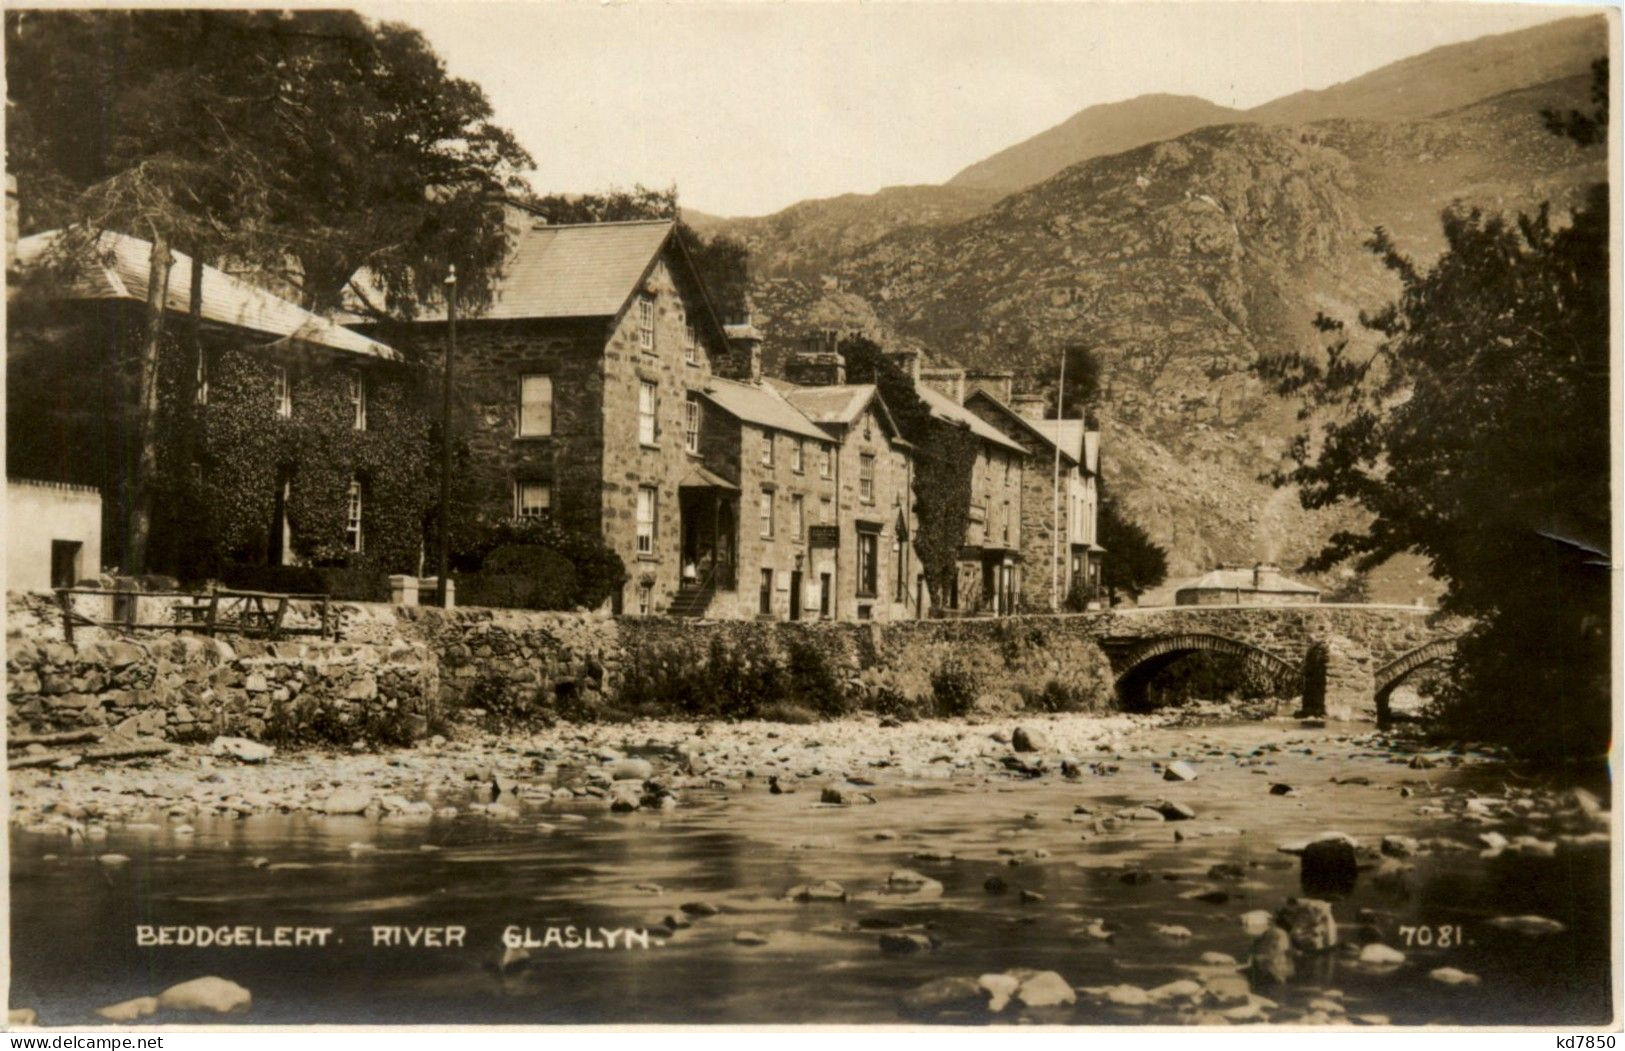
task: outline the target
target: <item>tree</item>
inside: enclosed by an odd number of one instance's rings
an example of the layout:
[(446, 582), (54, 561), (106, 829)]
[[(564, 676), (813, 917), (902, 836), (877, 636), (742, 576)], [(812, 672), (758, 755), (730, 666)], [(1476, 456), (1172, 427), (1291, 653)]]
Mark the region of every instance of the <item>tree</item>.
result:
[(336, 305), (351, 275), (366, 266), (382, 291), (383, 307), (404, 314), (438, 288), (449, 264), (458, 266), (460, 297), (472, 306), (483, 302), (506, 251), (502, 198), (525, 189), (520, 175), (532, 162), (508, 131), (491, 123), (490, 104), (477, 84), (451, 77), (418, 31), (343, 11), (10, 11), (6, 13), (9, 157), (19, 183), (23, 227), (34, 230), (75, 224), (151, 237), (154, 230), (195, 256), (257, 266), (284, 282), (306, 306), (320, 310)]
[[(1340, 320), (1317, 318), (1324, 348), (1263, 358), (1256, 368), (1281, 394), (1301, 400), (1300, 420), (1323, 419), (1317, 435), (1306, 430), (1294, 438), (1275, 483), (1296, 485), (1306, 509), (1353, 504), (1371, 516), (1367, 528), (1336, 533), (1308, 565), (1320, 570), (1350, 559), (1363, 571), (1404, 550), (1421, 553), (1446, 585), (1443, 608), (1477, 621), (1460, 643), (1452, 682), (1438, 714), (1441, 728), (1549, 755), (1597, 755), (1607, 750), (1609, 736), (1607, 539), (1610, 534), (1609, 452), (1609, 207), (1607, 187), (1598, 185), (1562, 227), (1544, 205), (1533, 215), (1501, 216), (1455, 205), (1441, 216), (1447, 250), (1426, 270), (1402, 254), (1380, 228), (1368, 244), (1401, 283), (1399, 298), (1359, 320), (1375, 346), (1355, 342)], [(1593, 141), (1592, 124), (1560, 126), (1583, 146)], [(1606, 127), (1606, 109), (1590, 118)]]
[(1064, 385), (1057, 387), (1061, 400), (1058, 406), (1053, 395), (1046, 414), (1050, 418), (1084, 419), (1094, 426), (1100, 400), (1103, 369), (1100, 359), (1092, 348), (1081, 344), (1069, 344), (1062, 351), (1064, 358)]
[(914, 543), (933, 605), (945, 607), (953, 590), (969, 518), (973, 471), (980, 441), (972, 431), (937, 419), (906, 374), (887, 357), (881, 346), (863, 336), (852, 336), (839, 342), (837, 349), (844, 359), (849, 383), (875, 383), (904, 438), (915, 446), (914, 477), (914, 506), (917, 522)]
[(1111, 601), (1115, 602), (1119, 590), (1135, 599), (1148, 590), (1162, 583), (1167, 573), (1167, 551), (1152, 541), (1144, 529), (1123, 515), (1116, 501), (1102, 487), (1099, 511), (1099, 536), (1106, 553), (1102, 567), (1102, 583)]

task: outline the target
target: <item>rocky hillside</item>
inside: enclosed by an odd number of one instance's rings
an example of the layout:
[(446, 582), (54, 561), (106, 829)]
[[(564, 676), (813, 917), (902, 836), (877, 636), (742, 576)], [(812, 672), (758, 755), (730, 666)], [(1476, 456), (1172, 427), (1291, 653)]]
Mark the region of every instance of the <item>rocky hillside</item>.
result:
[(1606, 52), (1606, 20), (1600, 15), (1561, 20), (1527, 29), (1440, 47), (1323, 90), (1299, 92), (1244, 111), (1185, 96), (1151, 95), (1087, 108), (1062, 123), (972, 165), (950, 179), (947, 186), (1015, 191), (1037, 183), (1076, 163), (1176, 137), (1200, 127), (1226, 123), (1298, 124), (1334, 119), (1404, 121), (1441, 113), (1496, 95), (1552, 81), (1584, 70), (1592, 59)]
[[(1169, 551), (1174, 575), (1198, 571), (1215, 561), (1270, 556), (1295, 565), (1338, 523), (1336, 517), (1303, 513), (1292, 496), (1260, 482), (1294, 428), (1290, 407), (1270, 397), (1248, 371), (1259, 354), (1304, 345), (1317, 310), (1349, 317), (1390, 297), (1395, 287), (1362, 245), (1373, 227), (1388, 227), (1405, 250), (1426, 259), (1439, 249), (1437, 212), (1457, 198), (1504, 210), (1565, 197), (1605, 172), (1602, 149), (1583, 150), (1544, 131), (1540, 109), (1584, 105), (1590, 80), (1578, 75), (1421, 120), (1390, 122), (1338, 120), (1296, 126), (1226, 125), (1089, 161), (958, 222), (906, 225), (836, 258), (820, 254), (817, 278), (798, 278), (793, 264), (756, 282), (758, 318), (779, 353), (810, 328), (847, 325), (925, 347), (935, 358), (1048, 373), (1062, 344), (1076, 339), (1097, 348), (1106, 362), (1107, 482)], [(1410, 566), (1398, 592), (1377, 597), (1415, 599), (1417, 572)], [(795, 248), (779, 243), (773, 251), (794, 260)]]

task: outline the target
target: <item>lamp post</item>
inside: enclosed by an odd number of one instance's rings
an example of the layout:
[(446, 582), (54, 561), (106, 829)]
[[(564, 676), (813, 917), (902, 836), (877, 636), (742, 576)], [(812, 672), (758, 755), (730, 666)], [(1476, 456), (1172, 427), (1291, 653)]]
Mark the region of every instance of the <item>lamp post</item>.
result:
[(452, 393), (453, 365), (456, 349), (456, 271), (453, 263), (445, 280), (447, 305), (447, 338), (444, 359), (440, 488), (438, 553), (439, 595), (442, 608), (451, 608), (451, 596), (449, 580), (450, 486), (452, 455)]

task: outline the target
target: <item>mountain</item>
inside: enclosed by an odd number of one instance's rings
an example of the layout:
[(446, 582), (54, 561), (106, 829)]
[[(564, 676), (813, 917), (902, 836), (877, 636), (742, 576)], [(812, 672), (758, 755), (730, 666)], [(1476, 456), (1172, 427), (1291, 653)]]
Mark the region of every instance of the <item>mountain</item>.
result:
[(1009, 191), (1035, 184), (1076, 163), (1095, 157), (1123, 152), (1145, 144), (1176, 137), (1200, 127), (1246, 120), (1242, 112), (1191, 96), (1154, 94), (1086, 108), (1058, 125), (969, 166), (948, 180), (947, 186)]
[(1552, 81), (1584, 70), (1592, 59), (1606, 52), (1606, 17), (1598, 15), (1565, 19), (1527, 29), (1436, 48), (1327, 89), (1295, 93), (1248, 110), (1236, 110), (1190, 96), (1150, 95), (1086, 108), (1064, 122), (970, 166), (952, 177), (946, 185), (1012, 191), (1033, 185), (1074, 164), (1172, 138), (1200, 127), (1228, 123), (1295, 124), (1342, 118), (1388, 121), (1414, 119), (1457, 108), (1491, 96)]
[[(1222, 561), (1272, 557), (1295, 566), (1332, 530), (1352, 523), (1349, 513), (1305, 513), (1294, 496), (1261, 482), (1296, 429), (1292, 406), (1270, 396), (1249, 370), (1260, 355), (1308, 344), (1313, 316), (1321, 311), (1348, 319), (1391, 298), (1397, 286), (1362, 244), (1377, 225), (1391, 230), (1400, 248), (1425, 262), (1439, 252), (1438, 212), (1457, 198), (1502, 211), (1573, 199), (1583, 186), (1607, 177), (1603, 147), (1581, 148), (1544, 130), (1541, 109), (1586, 106), (1590, 76), (1578, 75), (1502, 94), (1423, 119), (1388, 121), (1337, 119), (1299, 125), (1231, 124), (1201, 128), (1173, 139), (1086, 161), (955, 222), (906, 224), (832, 259), (819, 241), (805, 256), (819, 261), (817, 278), (797, 277), (798, 248), (793, 240), (770, 245), (779, 275), (761, 275), (753, 289), (772, 360), (812, 328), (850, 326), (925, 348), (933, 357), (972, 366), (1011, 368), (1045, 380), (1062, 345), (1077, 340), (1096, 348), (1105, 364), (1103, 460), (1108, 484), (1170, 554), (1172, 576), (1189, 575)], [(1413, 566), (1385, 598), (1412, 600), (1418, 595)]]

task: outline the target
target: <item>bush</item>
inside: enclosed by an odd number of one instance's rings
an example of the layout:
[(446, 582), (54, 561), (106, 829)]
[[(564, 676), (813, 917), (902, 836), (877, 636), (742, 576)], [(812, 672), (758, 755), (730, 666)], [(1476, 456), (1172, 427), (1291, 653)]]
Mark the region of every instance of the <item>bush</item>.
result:
[(852, 711), (854, 706), (824, 651), (810, 640), (798, 638), (789, 642), (786, 670), (789, 682), (789, 693), (795, 703), (827, 717), (841, 716)]
[(1101, 707), (1096, 691), (1081, 685), (1065, 683), (1051, 677), (1041, 691), (1030, 691), (1024, 697), (1027, 710), (1048, 713), (1060, 713), (1093, 711)]
[(399, 704), (391, 707), (382, 702), (364, 705), (346, 705), (330, 700), (301, 699), (290, 704), (276, 704), (268, 721), (265, 735), (268, 741), (279, 747), (322, 745), (348, 748), (359, 742), (371, 748), (402, 747), (411, 744), (415, 738), (411, 718)]
[[(526, 608), (572, 609), (578, 607), (596, 609), (623, 587), (629, 577), (621, 557), (607, 545), (600, 534), (567, 529), (548, 516), (539, 519), (509, 520), (492, 527), (481, 539), (469, 556), (478, 560), (481, 573), (540, 573), (549, 605)], [(546, 549), (553, 557), (544, 564), (536, 554), (508, 551), (513, 547)], [(563, 564), (569, 565), (572, 580), (567, 584), (561, 580)]]
[(465, 697), (464, 710), (482, 710), (487, 728), (497, 730), (552, 724), (552, 712), (540, 703), (535, 690), (516, 689), (500, 672), (488, 671), (477, 676)]
[(273, 565), (245, 563), (223, 563), (218, 570), (219, 582), (228, 589), (294, 594), (327, 594), (327, 583), (318, 568), (307, 566)]
[(485, 559), (480, 572), (457, 577), (457, 597), (460, 605), (541, 610), (565, 610), (575, 608), (581, 593), (575, 564), (558, 550), (536, 544), (504, 544), (494, 549)]
[(932, 692), (937, 713), (945, 717), (962, 717), (970, 713), (981, 690), (980, 679), (975, 671), (955, 660), (950, 660), (937, 669), (931, 677)]
[(777, 702), (764, 708), (761, 714), (761, 718), (768, 721), (799, 725), (807, 725), (819, 721), (819, 714), (804, 706), (790, 702)]

